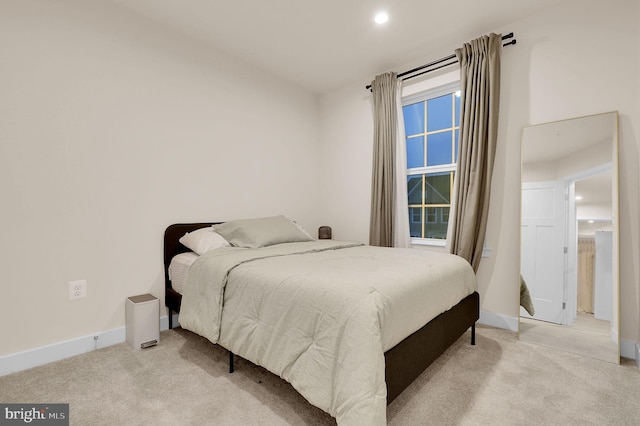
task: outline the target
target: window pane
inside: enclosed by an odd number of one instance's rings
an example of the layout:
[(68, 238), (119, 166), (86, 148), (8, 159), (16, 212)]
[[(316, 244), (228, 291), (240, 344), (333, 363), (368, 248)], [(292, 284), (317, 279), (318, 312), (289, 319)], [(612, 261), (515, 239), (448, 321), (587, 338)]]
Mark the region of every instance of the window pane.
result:
[(455, 95), (455, 126), (458, 127), (460, 122), (460, 96)]
[(421, 216), (422, 208), (409, 208), (409, 216), (410, 232), (410, 236), (416, 238), (422, 238), (422, 218)]
[(426, 196), (426, 204), (450, 204), (450, 178), (451, 172), (445, 172), (443, 173), (431, 174), (426, 176), (425, 188)]
[(427, 136), (427, 166), (439, 165), (452, 163), (452, 134), (450, 130), (446, 132), (438, 133)]
[(409, 105), (403, 107), (403, 111), (405, 131), (405, 136), (416, 135), (414, 134), (424, 133), (424, 102), (421, 102)]
[(408, 205), (417, 204), (422, 204), (423, 197), (422, 192), (422, 179), (423, 175), (414, 175), (408, 177), (407, 187), (408, 187)]
[(447, 230), (449, 213), (449, 207), (427, 207), (425, 210), (426, 223), (425, 224), (425, 238), (446, 239)]
[(407, 138), (406, 146), (407, 162), (407, 168), (424, 167), (424, 137), (420, 135), (419, 137)]
[(446, 128), (452, 128), (452, 96), (449, 94), (437, 98), (431, 99), (427, 101), (427, 114), (428, 132)]
[(430, 225), (431, 224), (435, 224), (437, 219), (437, 215), (436, 208), (425, 208), (425, 220), (426, 224)]
[(454, 162), (457, 163), (458, 159), (459, 138), (459, 130), (456, 130), (455, 133), (455, 157)]

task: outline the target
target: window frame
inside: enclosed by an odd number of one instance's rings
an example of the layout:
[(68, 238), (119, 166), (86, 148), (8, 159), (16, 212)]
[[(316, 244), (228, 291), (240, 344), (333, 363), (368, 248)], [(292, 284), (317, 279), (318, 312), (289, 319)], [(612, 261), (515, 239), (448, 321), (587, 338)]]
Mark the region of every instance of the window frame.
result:
[[(460, 91), (460, 80), (441, 85), (425, 90), (403, 97), (401, 103), (403, 107), (419, 102), (423, 102), (435, 98)], [(434, 174), (444, 172), (456, 172), (457, 160), (453, 163), (444, 165), (428, 166), (408, 169), (405, 163), (404, 175), (406, 180), (412, 175)], [(447, 238), (443, 239), (414, 237), (410, 237), (410, 241), (412, 245), (436, 246), (441, 247), (446, 246)], [(422, 207), (421, 216), (425, 215), (425, 207)], [(403, 143), (406, 145), (407, 138), (405, 134)], [(425, 136), (427, 133), (427, 123), (425, 123)], [(455, 122), (453, 123), (453, 131), (455, 134)], [(453, 206), (453, 200), (451, 200), (450, 206)], [(410, 214), (408, 210), (406, 214)]]

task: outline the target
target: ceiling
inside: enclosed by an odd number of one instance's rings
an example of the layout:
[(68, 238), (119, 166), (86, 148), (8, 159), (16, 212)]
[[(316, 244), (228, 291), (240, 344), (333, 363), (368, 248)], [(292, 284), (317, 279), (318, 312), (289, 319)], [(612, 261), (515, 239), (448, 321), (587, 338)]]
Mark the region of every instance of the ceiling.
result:
[[(270, 73), (315, 93), (324, 93), (351, 83), (368, 84), (376, 74), (392, 70), (400, 72), (405, 70), (396, 68), (407, 64), (414, 66), (451, 54), (455, 48), (472, 39), (491, 32), (556, 3), (556, 0), (455, 0), (289, 0), (112, 0), (134, 12), (211, 46), (213, 52), (222, 51), (249, 65)], [(381, 27), (373, 22), (374, 14), (380, 10), (388, 11), (390, 20)]]
[(580, 204), (585, 204), (593, 206), (601, 206), (603, 210), (608, 210), (609, 213), (607, 217), (609, 220), (611, 217), (613, 198), (612, 194), (613, 192), (612, 171), (595, 175), (576, 181), (575, 186), (575, 195), (583, 198), (577, 202)]

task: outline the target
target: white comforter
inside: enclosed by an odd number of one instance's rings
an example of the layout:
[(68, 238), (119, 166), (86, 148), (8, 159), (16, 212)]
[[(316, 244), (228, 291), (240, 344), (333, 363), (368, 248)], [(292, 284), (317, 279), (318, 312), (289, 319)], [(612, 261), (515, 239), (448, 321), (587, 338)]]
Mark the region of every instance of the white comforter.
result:
[(384, 352), (477, 289), (475, 276), (469, 264), (460, 257), (412, 249), (391, 249), (327, 240), (282, 244), (258, 249), (224, 248), (204, 254), (191, 267), (182, 300), (179, 322), (182, 326), (279, 375), (286, 380), (311, 403), (335, 416), (339, 425), (386, 425), (386, 388), (384, 374)]

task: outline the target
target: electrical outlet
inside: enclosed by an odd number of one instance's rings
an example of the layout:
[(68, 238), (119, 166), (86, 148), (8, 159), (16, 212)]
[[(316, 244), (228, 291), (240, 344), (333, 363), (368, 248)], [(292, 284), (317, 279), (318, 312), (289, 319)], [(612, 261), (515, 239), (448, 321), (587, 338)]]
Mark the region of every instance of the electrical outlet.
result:
[(69, 300), (74, 300), (84, 298), (87, 296), (87, 280), (78, 280), (76, 281), (71, 281), (67, 284), (69, 284)]

